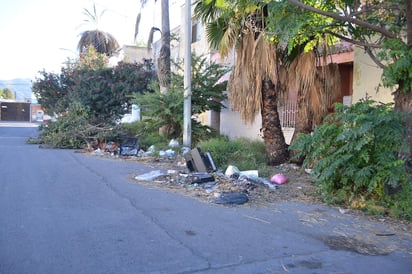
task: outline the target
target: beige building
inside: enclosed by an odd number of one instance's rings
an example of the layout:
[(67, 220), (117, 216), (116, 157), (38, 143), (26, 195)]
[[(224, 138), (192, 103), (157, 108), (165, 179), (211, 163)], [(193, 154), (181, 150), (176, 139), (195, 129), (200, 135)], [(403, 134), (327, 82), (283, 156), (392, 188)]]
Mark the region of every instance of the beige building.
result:
[(393, 97), (392, 93), (390, 89), (381, 87), (378, 90), (378, 87), (381, 83), (382, 69), (379, 68), (373, 61), (364, 51), (362, 48), (356, 47), (355, 50), (354, 63), (353, 80), (353, 92), (352, 103), (358, 102), (361, 99), (365, 98), (367, 96), (376, 101), (386, 103), (393, 102)]
[(149, 59), (153, 58), (151, 49), (146, 48), (148, 47), (143, 47), (132, 45), (124, 45), (121, 50), (121, 53), (119, 53), (123, 56), (122, 60), (129, 63), (138, 62), (142, 62), (143, 59)]

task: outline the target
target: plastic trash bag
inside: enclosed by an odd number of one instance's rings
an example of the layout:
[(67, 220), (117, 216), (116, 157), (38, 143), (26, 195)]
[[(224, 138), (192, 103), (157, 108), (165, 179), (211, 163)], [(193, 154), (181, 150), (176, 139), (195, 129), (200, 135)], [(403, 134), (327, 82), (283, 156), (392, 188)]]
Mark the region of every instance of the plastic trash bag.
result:
[(163, 171), (159, 170), (155, 170), (141, 175), (136, 176), (135, 179), (141, 181), (152, 181), (157, 178), (166, 174)]
[(244, 193), (237, 193), (233, 192), (231, 193), (227, 193), (221, 194), (218, 198), (214, 200), (214, 203), (219, 204), (224, 204), (231, 205), (235, 204), (239, 205), (249, 202), (248, 195)]

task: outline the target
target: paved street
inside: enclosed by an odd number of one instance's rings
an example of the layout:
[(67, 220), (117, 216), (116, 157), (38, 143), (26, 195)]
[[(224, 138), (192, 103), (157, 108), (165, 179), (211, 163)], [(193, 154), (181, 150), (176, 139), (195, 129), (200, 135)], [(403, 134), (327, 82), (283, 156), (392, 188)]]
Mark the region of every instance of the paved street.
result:
[(138, 163), (100, 158), (68, 150), (46, 149), (24, 143), (29, 136), (35, 136), (37, 129), (24, 124), (0, 123), (0, 274), (47, 273), (220, 273), (412, 273), (412, 235), (386, 226), (385, 222), (371, 222), (359, 217), (342, 213), (331, 207), (285, 202), (277, 203), (265, 208), (253, 208), (246, 206), (226, 207), (205, 203), (174, 193), (134, 183), (129, 179), (130, 174), (139, 174), (150, 171), (149, 167)]

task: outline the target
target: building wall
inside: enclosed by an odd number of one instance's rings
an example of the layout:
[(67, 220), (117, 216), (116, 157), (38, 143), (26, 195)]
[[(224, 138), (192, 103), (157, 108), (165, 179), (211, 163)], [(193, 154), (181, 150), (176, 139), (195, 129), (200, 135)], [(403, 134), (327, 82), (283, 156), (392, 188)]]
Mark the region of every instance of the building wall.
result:
[(125, 45), (122, 47), (123, 61), (130, 63), (134, 63), (135, 62), (139, 63), (143, 61), (143, 59), (151, 59), (153, 58), (151, 49), (147, 49), (147, 47), (140, 47), (132, 45)]
[(364, 99), (367, 96), (376, 101), (386, 103), (393, 102), (393, 97), (390, 90), (386, 88), (380, 87), (378, 92), (377, 88), (381, 82), (382, 71), (362, 49), (358, 47), (355, 47), (354, 67), (353, 76), (353, 88), (352, 103), (357, 103), (360, 99)]
[(260, 134), (261, 122), (261, 115), (259, 114), (256, 115), (253, 123), (252, 124), (244, 122), (241, 118), (240, 113), (236, 111), (232, 111), (230, 108), (230, 103), (227, 101), (224, 102), (226, 108), (222, 110), (221, 114), (220, 123), (220, 133), (227, 136), (231, 139), (238, 138), (242, 137), (254, 140), (263, 140)]

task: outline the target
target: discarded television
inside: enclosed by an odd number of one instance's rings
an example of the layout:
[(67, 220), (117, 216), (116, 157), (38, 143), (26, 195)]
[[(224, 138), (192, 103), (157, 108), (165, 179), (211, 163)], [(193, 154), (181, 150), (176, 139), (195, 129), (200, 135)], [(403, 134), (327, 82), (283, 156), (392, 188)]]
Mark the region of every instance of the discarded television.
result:
[(210, 153), (210, 152), (203, 153), (200, 148), (196, 147), (189, 152), (184, 155), (186, 162), (187, 168), (192, 172), (212, 172), (216, 171), (216, 167), (211, 154)]

